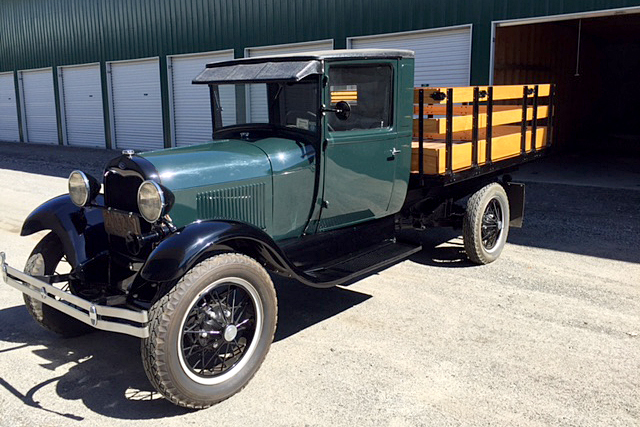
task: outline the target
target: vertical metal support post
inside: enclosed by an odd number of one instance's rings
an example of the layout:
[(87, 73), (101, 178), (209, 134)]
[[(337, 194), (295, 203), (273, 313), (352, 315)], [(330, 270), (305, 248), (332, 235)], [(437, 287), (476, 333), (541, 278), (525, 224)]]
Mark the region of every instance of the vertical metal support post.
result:
[(531, 150), (534, 154), (536, 151), (537, 125), (538, 113), (538, 109), (539, 101), (538, 103), (539, 86), (535, 85), (534, 89), (533, 110), (532, 124), (531, 135), (532, 140), (531, 145)]
[(473, 97), (473, 103), (472, 136), (472, 168), (478, 168), (478, 140), (479, 112), (479, 88), (474, 86)]
[(424, 90), (420, 88), (419, 93), (418, 105), (419, 107), (418, 115), (419, 119), (418, 130), (419, 134), (418, 138), (419, 146), (418, 153), (419, 151), (419, 180), (421, 185), (423, 184), (424, 172), (424, 149), (423, 145), (424, 139)]
[(492, 162), (492, 142), (493, 130), (492, 126), (493, 116), (493, 86), (489, 86), (487, 92), (487, 117), (486, 140), (486, 164), (490, 165)]
[(524, 86), (523, 91), (522, 119), (521, 128), (521, 155), (526, 155), (526, 137), (527, 127), (528, 93), (528, 86)]
[(448, 87), (447, 92), (446, 117), (446, 147), (445, 151), (446, 167), (446, 175), (453, 175), (452, 159), (453, 155), (452, 151), (453, 149), (452, 141), (453, 135), (453, 101), (454, 103), (453, 94), (453, 89)]
[(550, 88), (549, 105), (548, 117), (547, 124), (547, 147), (551, 146), (553, 142), (554, 121), (555, 107), (555, 102), (556, 92), (555, 94), (556, 87), (553, 83)]
[(209, 89), (210, 104), (212, 129), (212, 136), (211, 134), (212, 139), (215, 139), (213, 135), (215, 131), (216, 125), (216, 106), (215, 95), (213, 85), (208, 85)]

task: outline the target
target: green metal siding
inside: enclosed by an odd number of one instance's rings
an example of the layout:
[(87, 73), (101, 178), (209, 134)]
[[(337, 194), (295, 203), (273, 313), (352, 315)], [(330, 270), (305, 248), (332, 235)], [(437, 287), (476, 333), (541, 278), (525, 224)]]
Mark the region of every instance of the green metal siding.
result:
[(481, 0), (472, 1), (412, 0), (393, 1), (385, 0), (215, 0), (5, 0), (0, 7), (0, 71), (137, 58), (233, 48), (240, 54), (245, 47), (334, 38), (338, 48), (344, 47), (346, 37), (474, 23), (474, 67), (474, 80), (486, 79), (488, 74), (488, 51), (491, 21), (635, 6), (640, 6), (639, 0), (599, 0), (531, 1)]
[(170, 140), (166, 55), (227, 49), (234, 48), (237, 58), (242, 56), (246, 47), (334, 38), (335, 48), (344, 48), (348, 37), (442, 27), (473, 23), (472, 60), (472, 84), (488, 83), (489, 75), (491, 21), (640, 6), (640, 0), (542, 0), (538, 1), (478, 0), (473, 1), (443, 0), (177, 0), (3, 0), (0, 6), (0, 72), (5, 71), (97, 62), (119, 60), (160, 56), (165, 138), (166, 145)]

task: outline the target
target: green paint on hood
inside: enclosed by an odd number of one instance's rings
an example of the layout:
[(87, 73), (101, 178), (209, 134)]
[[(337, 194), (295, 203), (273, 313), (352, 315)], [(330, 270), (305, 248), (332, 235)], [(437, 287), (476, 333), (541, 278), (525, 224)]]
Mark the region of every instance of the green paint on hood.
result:
[(271, 166), (268, 158), (261, 149), (248, 142), (237, 140), (223, 140), (214, 142), (185, 147), (142, 153), (140, 155), (150, 161), (157, 170), (164, 186), (173, 191), (218, 184), (266, 177), (271, 175)]

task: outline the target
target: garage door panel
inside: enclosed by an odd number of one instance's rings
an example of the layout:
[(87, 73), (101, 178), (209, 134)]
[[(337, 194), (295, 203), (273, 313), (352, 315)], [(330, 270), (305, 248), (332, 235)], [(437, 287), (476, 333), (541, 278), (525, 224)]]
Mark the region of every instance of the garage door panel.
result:
[[(174, 134), (176, 146), (183, 146), (206, 142), (211, 140), (212, 130), (209, 89), (207, 85), (195, 85), (191, 82), (205, 67), (209, 63), (231, 60), (235, 57), (232, 51), (199, 55), (177, 56), (170, 59), (170, 64)], [(226, 108), (222, 113), (222, 120), (225, 125), (235, 123), (236, 118), (235, 101), (235, 88), (223, 85), (220, 89), (220, 95), (223, 105), (233, 105), (235, 108)]]
[(471, 28), (445, 29), (441, 30), (383, 35), (349, 39), (350, 47), (355, 49), (374, 48), (407, 49), (415, 51), (415, 85), (444, 86), (468, 86), (470, 79)]
[(7, 73), (5, 74), (0, 74), (0, 141), (11, 142), (19, 142), (20, 138), (19, 133), (19, 128), (17, 110), (16, 96), (13, 73)]
[(108, 67), (110, 71), (110, 87), (112, 99), (112, 111), (115, 145), (119, 149), (131, 149), (147, 151), (161, 149), (164, 145), (159, 67), (158, 59), (110, 63)]
[(62, 87), (67, 143), (73, 146), (98, 147), (105, 148), (105, 140), (103, 106), (101, 78), (99, 64), (85, 66), (61, 67), (60, 72)]
[(43, 70), (20, 71), (24, 106), (26, 130), (26, 141), (31, 143), (58, 144), (58, 134), (52, 69)]
[[(246, 48), (246, 57), (253, 57), (306, 52), (322, 50), (329, 50), (333, 49), (333, 40), (323, 40), (321, 41), (312, 42), (301, 44), (296, 44), (282, 45), (267, 47)], [(265, 107), (267, 103), (266, 85), (251, 85), (249, 91), (249, 111), (251, 122), (268, 122), (267, 111)]]

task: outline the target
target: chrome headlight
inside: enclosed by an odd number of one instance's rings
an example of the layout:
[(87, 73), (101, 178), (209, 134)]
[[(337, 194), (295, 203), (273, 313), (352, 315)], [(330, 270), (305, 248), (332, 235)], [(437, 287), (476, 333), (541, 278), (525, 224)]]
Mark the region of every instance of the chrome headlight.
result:
[(89, 203), (98, 193), (100, 189), (100, 185), (95, 178), (81, 171), (75, 170), (70, 175), (68, 181), (69, 194), (73, 203), (79, 207), (82, 207)]
[(138, 189), (137, 200), (139, 210), (144, 219), (150, 223), (156, 222), (163, 214), (167, 205), (164, 191), (156, 182), (148, 180), (142, 183)]

